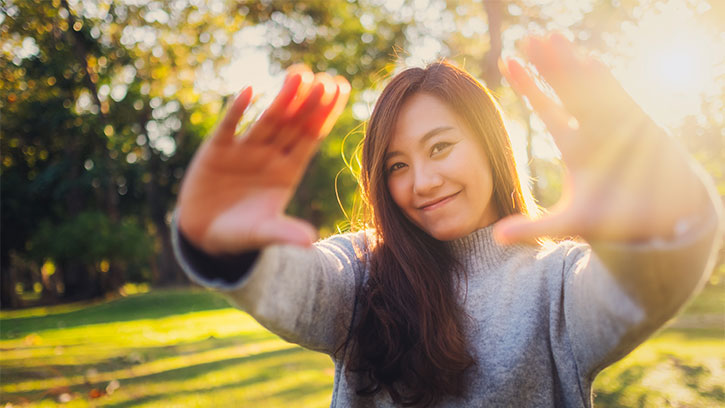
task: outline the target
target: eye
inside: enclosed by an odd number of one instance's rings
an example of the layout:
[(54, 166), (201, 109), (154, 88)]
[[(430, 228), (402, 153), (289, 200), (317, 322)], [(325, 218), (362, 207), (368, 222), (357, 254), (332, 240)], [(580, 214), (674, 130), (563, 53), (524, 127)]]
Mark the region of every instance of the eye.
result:
[(391, 173), (403, 168), (403, 167), (407, 166), (403, 163), (401, 162), (397, 162), (393, 164), (388, 168), (388, 173)]
[(454, 144), (447, 142), (439, 142), (434, 145), (433, 146), (431, 150), (431, 155), (434, 155), (439, 153), (445, 150)]

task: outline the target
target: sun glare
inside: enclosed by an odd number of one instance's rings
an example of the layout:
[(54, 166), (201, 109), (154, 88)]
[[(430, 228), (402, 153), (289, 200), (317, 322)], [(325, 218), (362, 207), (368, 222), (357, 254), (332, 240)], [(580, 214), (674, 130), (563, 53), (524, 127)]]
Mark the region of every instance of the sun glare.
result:
[(679, 92), (694, 91), (698, 93), (703, 92), (705, 83), (703, 83), (706, 78), (700, 75), (706, 68), (705, 60), (698, 50), (687, 46), (685, 43), (666, 48), (654, 53), (651, 59), (652, 70), (661, 82), (668, 84), (672, 91)]
[(612, 65), (614, 73), (638, 103), (659, 123), (666, 126), (675, 126), (688, 115), (699, 115), (701, 102), (706, 95), (717, 91), (717, 67), (725, 64), (725, 48), (722, 43), (722, 38), (704, 26), (699, 24), (695, 12), (683, 5), (681, 1), (671, 1), (660, 8), (644, 14), (636, 25), (631, 23), (624, 23), (622, 27), (621, 49), (622, 59)]

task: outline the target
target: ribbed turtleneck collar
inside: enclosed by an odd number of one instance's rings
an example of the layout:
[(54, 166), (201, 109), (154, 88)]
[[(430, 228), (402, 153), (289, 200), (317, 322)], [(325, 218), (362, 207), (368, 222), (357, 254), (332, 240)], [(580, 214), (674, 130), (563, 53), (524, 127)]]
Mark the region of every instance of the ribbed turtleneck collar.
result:
[(476, 230), (468, 235), (445, 243), (455, 258), (462, 262), (466, 267), (491, 267), (496, 265), (506, 258), (506, 254), (511, 250), (520, 245), (502, 245), (495, 241), (493, 237), (493, 223), (489, 226)]

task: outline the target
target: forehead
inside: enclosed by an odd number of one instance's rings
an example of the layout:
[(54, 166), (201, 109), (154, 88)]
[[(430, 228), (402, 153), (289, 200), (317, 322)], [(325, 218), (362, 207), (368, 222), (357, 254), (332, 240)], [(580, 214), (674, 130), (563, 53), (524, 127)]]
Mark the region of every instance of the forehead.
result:
[(444, 103), (438, 98), (425, 93), (417, 93), (407, 99), (403, 105), (399, 113), (395, 123), (394, 130), (390, 143), (389, 150), (404, 150), (409, 144), (417, 144), (420, 138), (433, 129), (444, 127), (460, 128), (460, 121), (458, 116)]

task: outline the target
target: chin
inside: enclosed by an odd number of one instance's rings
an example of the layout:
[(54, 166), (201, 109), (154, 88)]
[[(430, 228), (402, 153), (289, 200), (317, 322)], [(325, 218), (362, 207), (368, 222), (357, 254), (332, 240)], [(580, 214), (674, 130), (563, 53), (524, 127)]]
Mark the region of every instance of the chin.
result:
[(461, 229), (436, 229), (434, 230), (426, 230), (426, 232), (434, 238), (440, 241), (449, 241), (464, 237), (469, 233)]

